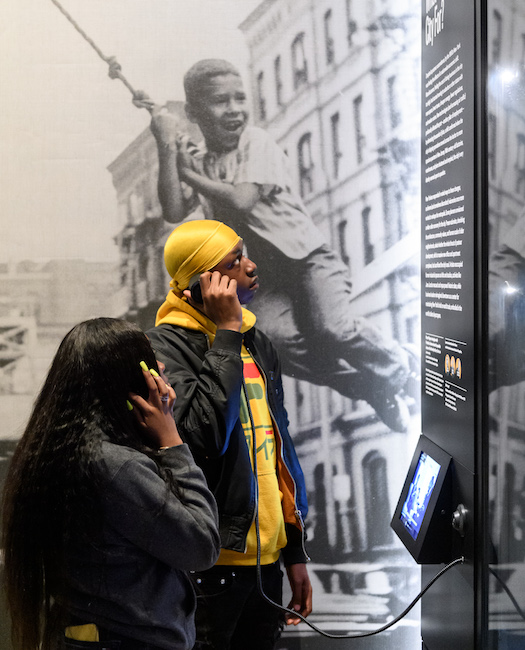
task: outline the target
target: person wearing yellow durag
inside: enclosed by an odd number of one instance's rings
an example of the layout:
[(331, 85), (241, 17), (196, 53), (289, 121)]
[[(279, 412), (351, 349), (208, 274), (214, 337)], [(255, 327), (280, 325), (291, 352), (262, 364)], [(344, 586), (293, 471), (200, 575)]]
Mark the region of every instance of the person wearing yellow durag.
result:
[[(243, 241), (229, 226), (214, 220), (197, 220), (181, 224), (169, 236), (164, 249), (165, 265), (171, 277), (171, 289), (157, 314), (156, 325), (147, 334), (158, 359), (165, 364), (165, 372), (177, 395), (173, 414), (180, 434), (204, 472), (218, 505), (221, 552), (216, 565), (209, 570), (192, 574), (197, 597), (195, 650), (270, 650), (274, 648), (284, 623), (297, 625), (301, 618), (290, 613), (286, 614), (269, 604), (258, 588), (258, 564), (264, 594), (280, 604), (282, 599), (282, 574), (280, 560), (285, 565), (292, 592), (289, 608), (306, 617), (312, 610), (312, 591), (306, 568), (307, 556), (304, 543), (304, 518), (308, 512), (304, 479), (288, 429), (288, 421), (284, 403), (279, 359), (271, 341), (255, 327), (255, 316), (246, 308), (259, 286), (256, 265), (243, 254)], [(200, 296), (194, 291), (196, 282), (200, 284)]]

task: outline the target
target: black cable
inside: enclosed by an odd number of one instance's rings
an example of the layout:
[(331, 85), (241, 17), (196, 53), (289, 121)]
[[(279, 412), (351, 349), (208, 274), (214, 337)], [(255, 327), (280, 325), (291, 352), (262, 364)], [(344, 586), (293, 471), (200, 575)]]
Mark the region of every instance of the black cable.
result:
[(249, 401), (246, 385), (243, 378), (243, 391), (245, 396), (252, 432), (252, 441), (253, 469), (255, 480), (255, 524), (257, 544), (257, 587), (260, 595), (270, 605), (284, 612), (299, 618), (317, 633), (325, 637), (333, 639), (340, 639), (363, 638), (375, 635), (383, 632), (396, 624), (405, 617), (437, 580), (454, 566), (458, 564), (462, 564), (466, 561), (463, 556), (454, 560), (448, 564), (435, 575), (424, 588), (398, 616), (391, 621), (379, 628), (369, 632), (357, 634), (333, 634), (323, 631), (305, 617), (298, 612), (273, 601), (264, 592), (262, 582), (262, 577), (260, 561), (261, 557), (261, 547), (259, 525), (259, 515), (258, 511), (259, 501), (259, 497), (257, 473), (257, 448), (255, 430), (255, 425)]
[(465, 557), (460, 557), (448, 564), (432, 578), (426, 586), (398, 616), (378, 629), (369, 632), (357, 634), (333, 634), (323, 631), (310, 621), (297, 612), (276, 603), (266, 596), (262, 589), (262, 585), (260, 579), (260, 566), (258, 566), (258, 585), (260, 594), (266, 602), (283, 611), (294, 615), (299, 618), (317, 633), (325, 637), (333, 639), (340, 639), (363, 638), (375, 635), (383, 632), (392, 627), (405, 617), (423, 596), (438, 579), (455, 565), (464, 563)]

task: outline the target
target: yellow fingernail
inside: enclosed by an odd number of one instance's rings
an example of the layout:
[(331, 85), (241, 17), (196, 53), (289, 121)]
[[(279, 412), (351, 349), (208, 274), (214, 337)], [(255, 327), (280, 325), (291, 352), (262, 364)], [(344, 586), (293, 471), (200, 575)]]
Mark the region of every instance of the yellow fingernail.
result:
[(159, 374), (154, 369), (150, 369), (150, 371), (149, 371), (151, 375), (155, 377), (159, 377)]
[(145, 371), (148, 372), (149, 369), (148, 368), (147, 364), (143, 361), (141, 361), (140, 364), (141, 368)]
[(126, 400), (126, 404), (129, 411), (133, 410), (133, 406), (129, 400)]

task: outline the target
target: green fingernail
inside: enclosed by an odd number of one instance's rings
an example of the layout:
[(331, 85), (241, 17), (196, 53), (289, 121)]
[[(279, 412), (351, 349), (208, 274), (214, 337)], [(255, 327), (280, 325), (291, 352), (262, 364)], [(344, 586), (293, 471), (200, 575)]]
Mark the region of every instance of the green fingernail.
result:
[(147, 364), (143, 361), (141, 361), (140, 364), (141, 368), (145, 371), (148, 372), (149, 368), (148, 370)]
[(151, 375), (155, 377), (159, 377), (159, 374), (154, 369), (150, 369), (150, 371), (149, 371)]
[(126, 404), (129, 411), (133, 410), (133, 406), (129, 400), (126, 400)]

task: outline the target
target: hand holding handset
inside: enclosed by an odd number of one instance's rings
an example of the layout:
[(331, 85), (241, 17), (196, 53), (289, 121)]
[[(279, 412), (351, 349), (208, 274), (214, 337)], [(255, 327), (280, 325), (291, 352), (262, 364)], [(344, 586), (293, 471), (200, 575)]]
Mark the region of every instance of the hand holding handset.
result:
[(196, 275), (191, 278), (187, 289), (183, 292), (189, 303), (203, 313), (216, 324), (217, 329), (225, 329), (240, 331), (242, 320), (242, 308), (237, 293), (237, 281), (230, 277), (215, 270)]
[(146, 399), (134, 393), (129, 394), (129, 404), (131, 404), (134, 415), (139, 425), (143, 431), (148, 444), (154, 448), (162, 448), (176, 446), (183, 443), (178, 432), (173, 416), (173, 407), (175, 399), (175, 393), (163, 372), (164, 366), (159, 363), (160, 376), (154, 369), (148, 369), (145, 362), (140, 362), (141, 367), (148, 390), (148, 395)]

